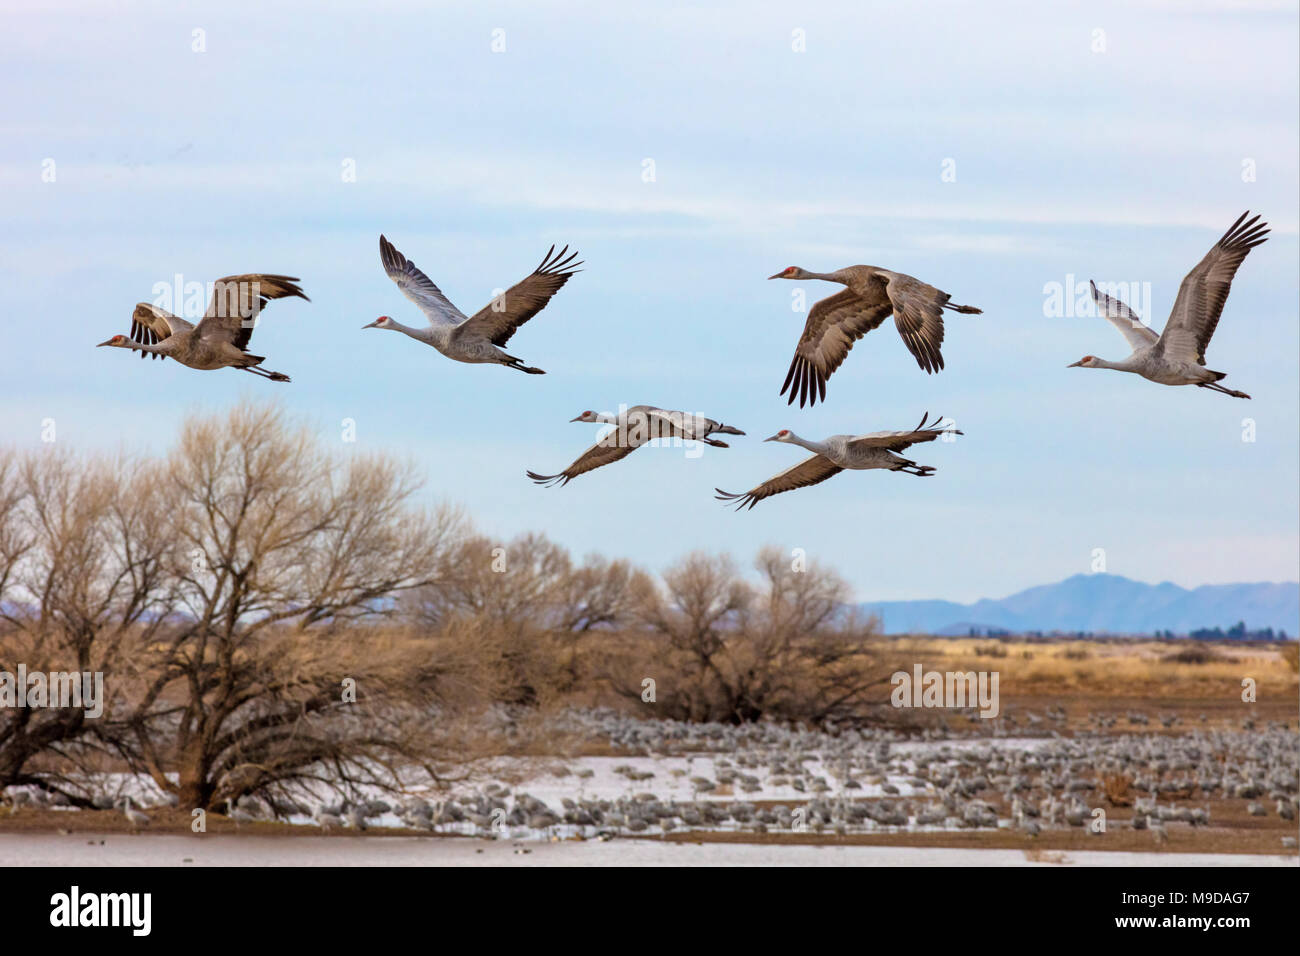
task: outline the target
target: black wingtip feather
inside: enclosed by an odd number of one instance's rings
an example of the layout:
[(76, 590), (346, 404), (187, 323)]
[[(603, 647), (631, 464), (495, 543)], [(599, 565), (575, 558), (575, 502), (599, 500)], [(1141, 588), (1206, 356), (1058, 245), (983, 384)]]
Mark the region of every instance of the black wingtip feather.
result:
[(570, 476), (563, 473), (554, 474), (549, 476), (541, 475), (531, 471), (526, 471), (526, 475), (536, 483), (543, 486), (552, 487), (558, 483), (562, 487), (570, 481)]
[(722, 501), (729, 507), (732, 503), (737, 503), (733, 510), (738, 511), (743, 509), (748, 505), (751, 509), (758, 499), (754, 498), (749, 492), (741, 493), (730, 493), (715, 487), (716, 494), (715, 499)]
[(570, 254), (567, 244), (557, 255), (553, 244), (544, 258), (534, 271), (534, 274), (568, 276), (580, 271), (577, 267), (584, 264), (582, 260), (575, 261), (579, 254), (576, 249)]

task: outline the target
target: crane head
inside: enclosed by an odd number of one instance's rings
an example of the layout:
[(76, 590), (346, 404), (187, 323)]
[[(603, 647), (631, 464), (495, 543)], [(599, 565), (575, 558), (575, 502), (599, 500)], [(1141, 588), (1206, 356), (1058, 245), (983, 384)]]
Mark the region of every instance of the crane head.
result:
[(99, 343), (96, 347), (103, 347), (107, 346), (116, 347), (129, 347), (129, 341), (125, 335), (118, 334), (103, 342)]
[(1087, 355), (1080, 360), (1067, 366), (1068, 367), (1094, 367), (1097, 360), (1095, 356)]
[(805, 277), (805, 270), (796, 266), (791, 266), (767, 278), (772, 279), (781, 278), (786, 279), (797, 279)]
[(388, 316), (384, 315), (379, 317), (373, 322), (362, 327), (363, 329), (374, 328), (391, 328), (392, 319)]
[(570, 420), (572, 422), (596, 422), (596, 412), (589, 410), (585, 410), (579, 415)]
[(770, 441), (784, 442), (789, 441), (792, 434), (789, 429), (782, 429), (772, 436), (764, 440), (765, 442)]

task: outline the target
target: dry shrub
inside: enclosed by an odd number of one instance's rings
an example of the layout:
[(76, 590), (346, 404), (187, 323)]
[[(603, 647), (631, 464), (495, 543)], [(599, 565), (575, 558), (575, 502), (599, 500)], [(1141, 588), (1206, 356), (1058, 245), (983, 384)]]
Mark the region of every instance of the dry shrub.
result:
[(528, 628), (505, 627), (485, 615), (450, 618), (431, 640), (435, 663), (444, 655), (450, 655), (462, 666), (459, 676), (463, 686), (473, 688), (476, 702), (501, 704), (511, 706), (549, 706), (557, 703), (566, 680), (566, 667), (556, 644), (545, 632)]
[(1133, 777), (1127, 774), (1117, 772), (1100, 775), (1100, 779), (1103, 793), (1112, 807), (1128, 807), (1134, 804), (1134, 795), (1132, 789)]
[(795, 570), (777, 549), (764, 549), (757, 558), (758, 585), (742, 578), (729, 558), (695, 553), (664, 573), (662, 589), (646, 593), (639, 615), (642, 626), (632, 640), (623, 640), (608, 656), (601, 673), (614, 692), (629, 700), (643, 700), (647, 680), (655, 681), (654, 715), (685, 720), (708, 720), (737, 723), (767, 718), (815, 722), (859, 716), (888, 700), (888, 670), (882, 666), (876, 644), (879, 622), (845, 613), (848, 587), (839, 576), (814, 564)]
[(1170, 663), (1190, 665), (1202, 665), (1212, 662), (1225, 660), (1222, 656), (1214, 652), (1212, 648), (1199, 645), (1193, 645), (1162, 657), (1163, 661)]

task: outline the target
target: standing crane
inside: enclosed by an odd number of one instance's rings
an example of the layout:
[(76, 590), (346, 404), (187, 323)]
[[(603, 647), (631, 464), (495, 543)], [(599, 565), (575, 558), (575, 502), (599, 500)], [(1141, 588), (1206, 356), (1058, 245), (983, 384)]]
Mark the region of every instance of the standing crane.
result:
[(1205, 350), (1216, 329), (1236, 272), (1249, 251), (1267, 240), (1268, 223), (1258, 223), (1259, 214), (1247, 221), (1248, 211), (1241, 215), (1198, 264), (1184, 278), (1163, 332), (1159, 336), (1126, 304), (1099, 291), (1094, 283), (1090, 283), (1093, 298), (1102, 314), (1123, 334), (1133, 351), (1126, 360), (1112, 362), (1089, 355), (1067, 367), (1102, 368), (1131, 372), (1162, 385), (1194, 385), (1242, 399), (1250, 399), (1249, 394), (1216, 384), (1227, 374), (1205, 368)]
[(538, 484), (550, 485), (558, 483), (562, 486), (577, 476), (620, 460), (649, 441), (660, 438), (672, 438), (700, 441), (714, 447), (729, 448), (726, 442), (708, 437), (714, 434), (744, 435), (744, 431), (703, 416), (645, 405), (636, 405), (617, 415), (587, 410), (569, 421), (575, 422), (611, 424), (617, 426), (605, 435), (560, 473), (546, 476), (527, 470), (526, 475)]
[(190, 368), (208, 370), (232, 367), (280, 382), (290, 382), (288, 375), (259, 368), (265, 357), (251, 354), (246, 350), (261, 311), (270, 300), (295, 296), (310, 301), (293, 277), (269, 274), (245, 274), (216, 280), (209, 308), (197, 326), (150, 303), (138, 303), (132, 316), (131, 337), (116, 335), (97, 346), (127, 348), (155, 358), (171, 358)]
[(971, 306), (951, 304), (949, 294), (905, 274), (867, 265), (855, 265), (822, 275), (793, 265), (767, 278), (798, 280), (817, 279), (844, 284), (846, 289), (817, 302), (810, 311), (780, 394), (790, 391), (788, 405), (799, 399), (800, 406), (825, 400), (826, 382), (847, 356), (856, 341), (879, 326), (892, 313), (901, 338), (922, 369), (931, 374), (945, 367), (940, 349), (944, 337), (943, 310), (967, 314), (983, 314), (981, 309)]
[(962, 435), (957, 429), (940, 427), (941, 418), (935, 418), (927, 428), (928, 411), (917, 427), (909, 431), (880, 432), (861, 435), (833, 435), (820, 442), (806, 439), (785, 428), (765, 440), (802, 446), (815, 454), (798, 464), (787, 469), (745, 493), (728, 493), (719, 488), (715, 497), (726, 502), (737, 502), (736, 511), (748, 506), (751, 510), (757, 502), (773, 495), (817, 484), (846, 469), (855, 470), (886, 469), (923, 477), (931, 475), (936, 470), (931, 466), (919, 465), (914, 461), (896, 454), (914, 444), (932, 441), (944, 434)]
[(131, 796), (127, 795), (120, 801), (124, 816), (132, 826), (133, 832), (140, 827), (149, 825), (151, 821), (149, 816), (134, 807)]
[(552, 297), (578, 269), (577, 252), (569, 254), (567, 246), (556, 255), (554, 245), (534, 271), (468, 319), (417, 266), (380, 235), (381, 260), (386, 272), (403, 293), (423, 311), (428, 321), (425, 328), (407, 327), (385, 315), (362, 327), (395, 330), (433, 347), (450, 359), (471, 364), (498, 364), (530, 374), (544, 374), (544, 370), (523, 364), (522, 360), (505, 352), (502, 348), (520, 327), (544, 308)]

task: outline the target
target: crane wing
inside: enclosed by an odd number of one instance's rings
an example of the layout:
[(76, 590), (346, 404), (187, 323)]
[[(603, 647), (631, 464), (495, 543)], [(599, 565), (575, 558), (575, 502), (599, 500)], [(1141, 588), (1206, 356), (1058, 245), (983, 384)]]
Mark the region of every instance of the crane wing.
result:
[(626, 432), (628, 440), (621, 442), (611, 437), (619, 434), (620, 429), (616, 427), (590, 447), (569, 466), (559, 473), (547, 476), (530, 471), (526, 472), (527, 476), (539, 484), (552, 485), (557, 483), (562, 487), (575, 477), (620, 460), (645, 443), (648, 439), (634, 429)]
[(1237, 220), (1182, 282), (1169, 319), (1156, 345), (1168, 359), (1205, 365), (1205, 350), (1217, 326), (1236, 271), (1250, 250), (1267, 240), (1268, 223), (1258, 223), (1258, 215), (1245, 222), (1248, 211)]
[[(132, 315), (131, 334), (132, 340), (140, 344), (155, 345), (160, 341), (178, 332), (187, 331), (194, 327), (191, 323), (169, 312), (151, 304), (142, 302), (137, 304)], [(154, 359), (165, 357), (154, 353), (140, 352), (141, 359), (150, 354)]]
[(457, 335), (485, 339), (498, 346), (504, 346), (517, 330), (546, 306), (549, 301), (578, 269), (582, 262), (576, 261), (577, 251), (569, 254), (567, 246), (556, 255), (553, 245), (541, 263), (531, 274), (481, 309), (455, 331)]
[(965, 433), (952, 428), (938, 427), (942, 421), (941, 415), (931, 420), (926, 412), (917, 427), (909, 431), (878, 432), (856, 437), (847, 442), (850, 448), (866, 448), (871, 447), (887, 449), (893, 451), (900, 451), (914, 444), (932, 441), (946, 433), (961, 435)]
[(382, 234), (380, 240), (381, 260), (386, 272), (406, 297), (416, 304), (426, 316), (430, 325), (456, 326), (467, 318), (416, 265), (393, 246)]
[(801, 407), (816, 403), (819, 397), (825, 401), (826, 381), (842, 363), (856, 341), (880, 325), (890, 313), (892, 307), (881, 284), (879, 296), (862, 296), (847, 288), (816, 303), (811, 309), (780, 394), (790, 390), (788, 404), (793, 404), (797, 396)]
[(817, 484), (840, 472), (842, 468), (821, 455), (814, 455), (802, 462), (787, 469), (745, 493), (729, 493), (715, 487), (716, 499), (728, 502), (737, 502), (736, 511), (748, 505), (751, 510), (758, 501), (776, 494)]
[(878, 273), (885, 281), (888, 298), (892, 304), (897, 329), (905, 344), (916, 359), (920, 367), (929, 373), (937, 372), (945, 367), (940, 350), (944, 337), (943, 310), (951, 295), (910, 276), (879, 269)]
[(1130, 307), (1120, 300), (1100, 291), (1090, 279), (1091, 294), (1100, 314), (1109, 320), (1125, 337), (1133, 351), (1155, 344), (1159, 337), (1154, 331), (1143, 323), (1138, 315)]
[(205, 314), (196, 327), (199, 337), (227, 340), (241, 350), (246, 348), (261, 311), (270, 300), (295, 296), (310, 301), (297, 284), (298, 278), (272, 274), (246, 274), (223, 277), (214, 283), (213, 296)]

